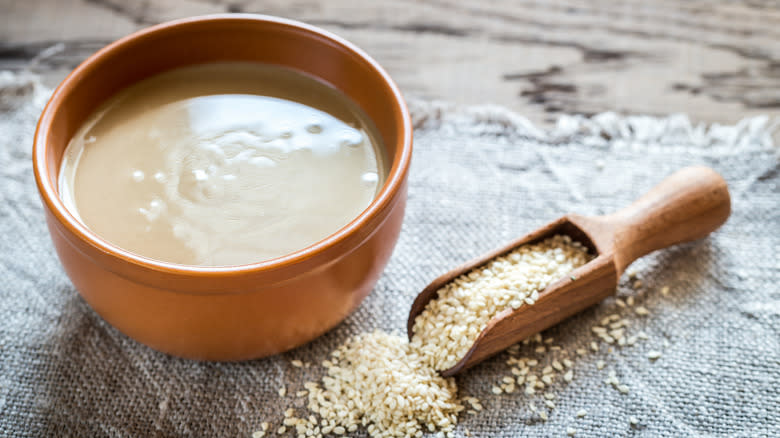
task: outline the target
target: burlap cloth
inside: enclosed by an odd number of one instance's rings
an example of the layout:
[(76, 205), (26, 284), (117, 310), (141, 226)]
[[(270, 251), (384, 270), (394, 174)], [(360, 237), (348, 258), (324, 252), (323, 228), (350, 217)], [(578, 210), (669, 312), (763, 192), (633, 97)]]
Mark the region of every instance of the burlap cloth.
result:
[[(417, 130), (407, 213), (401, 237), (390, 263), (372, 294), (348, 320), (321, 338), (286, 355), (240, 363), (202, 363), (165, 356), (135, 342), (108, 325), (88, 307), (65, 276), (50, 242), (32, 175), (30, 154), (34, 124), (49, 93), (28, 76), (0, 74), (0, 436), (143, 436), (248, 437), (264, 420), (279, 426), (284, 408), (295, 404), (289, 395), (281, 402), (276, 390), (284, 384), (291, 393), (323, 372), (317, 365), (304, 372), (290, 365), (292, 358), (318, 363), (349, 335), (376, 328), (402, 332), (413, 297), (427, 282), (445, 270), (569, 211), (597, 215), (622, 207), (676, 169), (701, 163), (715, 168), (729, 181), (734, 209), (728, 224), (707, 239), (655, 253), (635, 264), (643, 291), (635, 291), (624, 277), (618, 296), (632, 295), (652, 312), (645, 318), (633, 317), (629, 333), (644, 329), (650, 339), (612, 353), (591, 353), (576, 361), (574, 382), (554, 388), (557, 406), (546, 423), (528, 409), (529, 397), (519, 393), (495, 396), (489, 390), (508, 369), (500, 355), (457, 379), (463, 394), (478, 396), (487, 408), (478, 416), (463, 415), (457, 434), (470, 430), (473, 436), (565, 436), (566, 427), (576, 428), (578, 437), (637, 436), (701, 436), (740, 437), (780, 436), (780, 159), (771, 139), (772, 119), (756, 117), (733, 126), (692, 125), (685, 116), (624, 118), (610, 113), (591, 118), (563, 117), (554, 130), (539, 130), (520, 116), (496, 107), (457, 108), (425, 102), (411, 102)], [(572, 350), (592, 340), (590, 327), (616, 307), (613, 298), (547, 332), (564, 348)], [(625, 396), (603, 382), (611, 368), (631, 390)], [(646, 358), (649, 350), (660, 350), (664, 355), (654, 363)], [(588, 411), (586, 418), (574, 418), (580, 408)], [(605, 370), (596, 370), (597, 360), (606, 360)], [(667, 297), (658, 292), (662, 285), (671, 288)], [(629, 423), (630, 415), (640, 420), (634, 428)]]

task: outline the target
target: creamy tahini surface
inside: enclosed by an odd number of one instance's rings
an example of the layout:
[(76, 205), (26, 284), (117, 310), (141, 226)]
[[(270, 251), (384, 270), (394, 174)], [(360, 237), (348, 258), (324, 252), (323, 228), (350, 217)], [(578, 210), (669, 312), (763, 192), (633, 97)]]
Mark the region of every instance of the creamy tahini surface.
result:
[(97, 111), (74, 136), (64, 155), (59, 180), (61, 197), (70, 211), (92, 231), (114, 245), (149, 258), (180, 264), (216, 266), (249, 264), (281, 256), (304, 248), (332, 234), (358, 216), (374, 198), (385, 177), (382, 149), (371, 125), (360, 109), (342, 94), (313, 79), (282, 68), (253, 64), (215, 64), (184, 68), (153, 77), (119, 93)]

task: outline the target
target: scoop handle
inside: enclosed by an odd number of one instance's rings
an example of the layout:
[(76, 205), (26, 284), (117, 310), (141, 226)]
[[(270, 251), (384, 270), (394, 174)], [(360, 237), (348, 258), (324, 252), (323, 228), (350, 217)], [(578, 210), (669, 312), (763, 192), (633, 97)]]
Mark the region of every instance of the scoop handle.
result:
[(691, 241), (704, 237), (725, 223), (730, 214), (730, 197), (726, 181), (713, 169), (706, 167), (686, 167), (672, 174), (629, 206), (611, 215), (604, 217), (604, 220), (613, 231), (612, 243), (617, 271), (621, 272), (636, 259), (653, 251), (679, 243)]

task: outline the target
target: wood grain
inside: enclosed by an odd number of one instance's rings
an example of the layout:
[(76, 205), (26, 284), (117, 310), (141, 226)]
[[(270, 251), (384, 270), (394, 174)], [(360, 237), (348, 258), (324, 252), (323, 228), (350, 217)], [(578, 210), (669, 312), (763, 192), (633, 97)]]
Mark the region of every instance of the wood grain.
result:
[(726, 222), (731, 212), (731, 202), (727, 183), (717, 172), (707, 167), (687, 167), (669, 176), (629, 206), (613, 214), (606, 216), (589, 217), (570, 215), (569, 221), (583, 231), (599, 250), (599, 254), (612, 253), (618, 274), (638, 258), (657, 250), (681, 243), (700, 239), (710, 234)]
[(554, 0), (542, 2), (530, 0), (464, 2), (452, 0), (383, 0), (367, 2), (344, 0), (249, 1), (245, 0), (170, 0), (148, 1), (102, 0), (5, 0), (0, 7), (0, 69), (20, 70), (27, 67), (43, 75), (48, 85), (56, 85), (69, 70), (106, 43), (148, 25), (184, 16), (220, 12), (247, 12), (277, 15), (309, 22), (335, 32), (358, 44), (385, 66), (407, 96), (446, 100), (464, 104), (495, 103), (509, 107), (539, 123), (550, 123), (561, 113), (592, 114), (609, 110), (630, 113), (662, 115), (675, 112), (689, 113), (695, 121), (732, 122), (746, 116), (761, 114), (780, 115), (780, 1), (732, 1)]

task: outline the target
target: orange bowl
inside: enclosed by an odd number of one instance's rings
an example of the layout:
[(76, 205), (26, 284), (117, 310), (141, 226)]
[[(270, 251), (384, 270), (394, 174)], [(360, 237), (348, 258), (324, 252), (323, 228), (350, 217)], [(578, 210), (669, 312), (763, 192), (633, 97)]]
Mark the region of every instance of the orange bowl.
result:
[[(403, 98), (388, 74), (360, 49), (333, 34), (302, 23), (260, 15), (217, 15), (197, 17), (166, 23), (137, 32), (107, 46), (83, 62), (57, 87), (39, 119), (34, 141), (33, 166), (48, 225), (59, 258), (75, 287), (98, 314), (125, 334), (157, 350), (188, 358), (208, 360), (243, 360), (274, 354), (296, 347), (324, 333), (348, 316), (372, 289), (388, 261), (400, 232), (406, 201), (408, 170), (412, 152), (412, 126)], [(68, 212), (58, 194), (57, 176), (64, 150), (77, 129), (100, 104), (121, 89), (150, 76), (194, 63), (245, 61), (275, 64), (305, 72), (342, 91), (362, 108), (374, 122), (383, 141), (391, 168), (384, 186), (369, 207), (347, 225), (325, 239), (289, 255), (249, 265), (221, 267), (184, 266), (153, 260), (125, 251), (98, 237)]]

